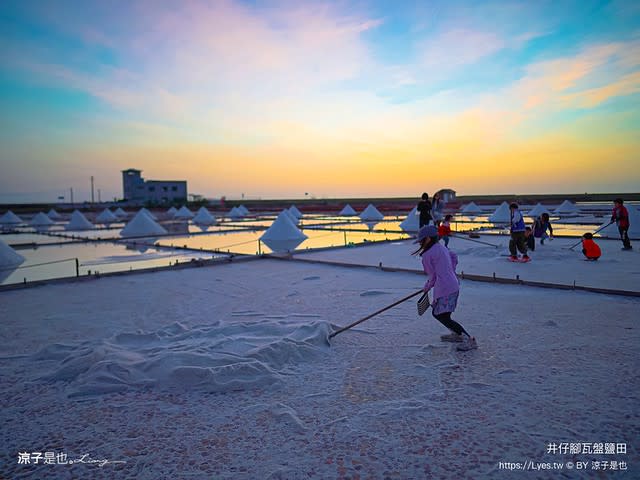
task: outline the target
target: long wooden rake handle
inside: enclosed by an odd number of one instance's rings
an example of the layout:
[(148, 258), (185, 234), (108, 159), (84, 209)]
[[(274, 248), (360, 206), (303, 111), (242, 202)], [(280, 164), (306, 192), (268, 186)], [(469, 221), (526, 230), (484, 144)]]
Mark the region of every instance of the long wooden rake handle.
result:
[[(594, 235), (598, 233), (602, 230), (610, 225), (615, 222), (610, 222), (607, 224), (602, 226), (592, 233), (594, 234)], [(580, 241), (570, 247), (567, 248), (570, 250), (572, 250), (582, 242), (582, 238)]]
[(365, 317), (334, 332), (329, 335), (329, 338), (332, 338), (338, 334), (343, 332), (367, 320), (408, 300), (424, 292), (422, 289), (405, 297)]
[(500, 246), (495, 244), (474, 239), (465, 237), (455, 234), (452, 233), (451, 236), (464, 240), (486, 245), (491, 246), (497, 248)]

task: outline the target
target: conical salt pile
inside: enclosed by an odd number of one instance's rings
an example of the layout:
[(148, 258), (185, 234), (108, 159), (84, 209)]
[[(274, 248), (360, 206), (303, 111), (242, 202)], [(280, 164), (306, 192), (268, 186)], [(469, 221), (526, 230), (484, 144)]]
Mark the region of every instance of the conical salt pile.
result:
[(488, 221), (494, 223), (510, 223), (511, 219), (511, 213), (509, 208), (509, 204), (504, 200), (501, 205), (496, 209), (492, 215), (488, 217)]
[(47, 214), (48, 217), (53, 220), (58, 220), (62, 218), (62, 217), (56, 210), (52, 208)]
[(5, 268), (14, 267), (19, 265), (24, 262), (25, 258), (19, 254), (12, 248), (0, 239), (0, 270)]
[(353, 216), (357, 215), (357, 213), (348, 203), (341, 211), (339, 214), (341, 216)]
[(291, 214), (298, 219), (300, 219), (304, 216), (303, 215), (300, 211), (295, 205), (293, 205), (288, 209)]
[(464, 207), (461, 211), (463, 213), (470, 215), (477, 214), (482, 212), (482, 209), (476, 204), (472, 201)]
[(1, 217), (0, 218), (0, 224), (5, 225), (15, 225), (23, 223), (22, 219), (16, 215), (10, 210), (9, 210)]
[(544, 213), (550, 214), (549, 210), (544, 207), (541, 203), (537, 203), (535, 207), (526, 214), (528, 215), (526, 216), (535, 218), (543, 214)]
[(128, 222), (124, 229), (119, 233), (123, 237), (138, 237), (149, 236), (166, 235), (168, 232), (160, 225), (143, 212), (140, 210), (132, 220)]
[(369, 204), (365, 210), (359, 216), (361, 220), (366, 221), (379, 221), (384, 219), (384, 217), (377, 209), (373, 204)]
[(174, 218), (177, 219), (189, 219), (194, 217), (194, 214), (185, 206), (183, 206), (175, 213)]
[(417, 207), (414, 207), (404, 220), (400, 223), (400, 227), (403, 231), (408, 232), (417, 232), (419, 229), (419, 217), (417, 214)]
[(156, 221), (157, 219), (157, 217), (151, 212), (147, 209), (143, 207), (140, 211), (144, 213), (148, 216), (153, 220)]
[(47, 215), (42, 212), (40, 212), (30, 221), (30, 225), (36, 227), (47, 227), (53, 225), (54, 223)]
[(284, 209), (286, 210), (283, 210), (289, 217), (294, 225), (298, 226), (300, 219), (292, 213), (289, 209)]
[(241, 218), (245, 216), (242, 210), (237, 207), (233, 207), (229, 212), (227, 215), (232, 218)]
[(246, 216), (250, 214), (250, 211), (243, 205), (239, 205), (241, 206), (237, 207), (238, 209), (242, 214), (242, 216)]
[(93, 229), (94, 225), (86, 219), (86, 218), (80, 211), (76, 210), (72, 214), (70, 220), (66, 226), (65, 225), (65, 230), (73, 231), (78, 230), (84, 230)]
[(286, 252), (294, 250), (300, 243), (309, 238), (299, 230), (293, 223), (290, 217), (286, 210), (281, 212), (273, 223), (259, 239), (274, 252)]
[(96, 223), (107, 224), (113, 223), (118, 221), (118, 219), (107, 207), (104, 211), (99, 214), (96, 218)]
[(119, 207), (114, 213), (119, 218), (125, 218), (129, 215), (123, 209)]
[(0, 283), (10, 276), (18, 266), (24, 262), (25, 258), (1, 240), (0, 241)]
[(201, 207), (193, 219), (193, 223), (200, 225), (212, 225), (216, 223), (216, 219), (205, 207)]
[(554, 210), (554, 213), (559, 214), (572, 214), (580, 212), (580, 208), (576, 205), (568, 200), (564, 200), (561, 205)]
[(173, 218), (178, 211), (175, 207), (172, 206), (172, 207), (167, 210), (166, 215), (171, 218)]

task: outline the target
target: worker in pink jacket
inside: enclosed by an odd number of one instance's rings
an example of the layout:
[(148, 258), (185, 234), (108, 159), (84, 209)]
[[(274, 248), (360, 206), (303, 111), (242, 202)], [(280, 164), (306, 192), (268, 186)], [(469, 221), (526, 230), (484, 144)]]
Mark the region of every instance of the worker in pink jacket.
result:
[(458, 261), (456, 254), (440, 244), (437, 227), (428, 224), (419, 230), (417, 242), (421, 247), (412, 254), (421, 256), (423, 267), (428, 279), (424, 286), (424, 291), (428, 292), (433, 289), (432, 315), (453, 333), (441, 336), (441, 341), (459, 342), (458, 350), (464, 351), (477, 348), (476, 340), (468, 334), (464, 327), (450, 317), (455, 310), (459, 294), (459, 282), (455, 272)]

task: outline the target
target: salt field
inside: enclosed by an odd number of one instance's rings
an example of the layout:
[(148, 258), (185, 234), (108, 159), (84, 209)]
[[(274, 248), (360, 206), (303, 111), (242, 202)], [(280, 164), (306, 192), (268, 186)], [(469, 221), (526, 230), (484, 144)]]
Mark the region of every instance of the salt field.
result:
[[(540, 464), (617, 461), (633, 476), (638, 471), (640, 330), (635, 326), (640, 297), (462, 280), (459, 306), (454, 316), (479, 340), (479, 350), (463, 353), (438, 339), (446, 330), (428, 314), (419, 318), (413, 301), (403, 303), (328, 341), (329, 333), (421, 288), (425, 280), (411, 240), (296, 254), (290, 260), (261, 258), (190, 269), (101, 278), (93, 282), (60, 284), (0, 293), (0, 334), (11, 339), (0, 347), (2, 474), (8, 478), (240, 478), (513, 478), (513, 472), (499, 466), (527, 460)], [(606, 246), (601, 262), (586, 263), (565, 247), (569, 239), (556, 239), (528, 265), (509, 263), (491, 248), (454, 237), (450, 246), (459, 253), (460, 269), (503, 269), (502, 276), (519, 274), (557, 283), (569, 269), (580, 278), (597, 278), (606, 287), (637, 287), (640, 254)], [(548, 451), (550, 443), (613, 444), (615, 453), (561, 453)], [(75, 465), (17, 463), (18, 451), (62, 454)], [(593, 472), (572, 470), (559, 478), (593, 478)], [(379, 262), (409, 271), (387, 271), (376, 268)], [(529, 471), (530, 478), (551, 478)]]
[(0, 428), (0, 480), (187, 480), (593, 480), (640, 479), (640, 27), (639, 0), (536, 1), (216, 0), (106, 2), (28, 0), (0, 2)]
[[(140, 236), (124, 243), (120, 233), (127, 223), (114, 223), (107, 227), (73, 231), (66, 230), (66, 220), (58, 220), (44, 232), (37, 232), (35, 228), (18, 224), (3, 232), (0, 237), (6, 244), (18, 246), (26, 261), (14, 271), (6, 272), (0, 285), (4, 285), (88, 274), (97, 272), (104, 273), (162, 267), (193, 260), (206, 260), (227, 255), (256, 255), (273, 253), (268, 245), (258, 240), (274, 222), (276, 215), (262, 213), (253, 217), (235, 218), (220, 216), (215, 225), (198, 225), (189, 220), (164, 219), (159, 221), (165, 228), (165, 233), (151, 237)], [(324, 214), (303, 215), (298, 221), (298, 226), (307, 238), (294, 248), (298, 251), (351, 246), (374, 242), (403, 240), (416, 232), (402, 223), (412, 215), (408, 213), (381, 217), (375, 221), (364, 221), (358, 217), (331, 216)], [(566, 215), (551, 215), (555, 235), (579, 238), (583, 233), (596, 231), (608, 218), (609, 206), (602, 204), (581, 204), (582, 212)], [(501, 222), (490, 222), (491, 215), (480, 213), (499, 209), (499, 205), (487, 205), (476, 215), (470, 216), (460, 212), (454, 214), (451, 224), (453, 232), (473, 231), (500, 236), (508, 233)], [(617, 238), (617, 232), (613, 231), (608, 238)], [(166, 214), (157, 211), (159, 218)], [(79, 268), (74, 265), (77, 257)]]
[[(185, 221), (139, 219), (129, 237), (123, 223), (104, 228), (68, 231), (59, 223), (45, 233), (18, 226), (0, 236), (24, 261), (6, 271), (2, 285), (26, 286), (38, 280), (83, 279), (0, 293), (1, 334), (10, 339), (0, 350), (2, 394), (3, 475), (13, 478), (244, 478), (512, 478), (501, 465), (528, 458), (537, 464), (617, 461), (634, 471), (640, 460), (634, 441), (639, 436), (640, 336), (634, 322), (640, 303), (640, 252), (621, 252), (619, 239), (595, 235), (603, 253), (598, 262), (585, 262), (575, 245), (583, 232), (599, 230), (605, 215), (592, 211), (576, 215), (551, 217), (556, 237), (530, 251), (531, 264), (507, 263), (509, 238), (500, 222), (490, 222), (491, 215), (455, 215), (449, 248), (457, 254), (462, 297), (454, 316), (478, 339), (479, 349), (465, 354), (438, 339), (445, 329), (428, 314), (418, 318), (413, 302), (405, 302), (330, 340), (330, 333), (419, 289), (425, 281), (420, 260), (413, 255), (416, 217), (396, 214), (368, 222), (358, 218), (308, 215), (294, 221), (286, 215), (224, 220), (204, 227)], [(611, 442), (628, 447), (625, 454), (553, 454), (547, 451), (549, 442)], [(18, 464), (12, 456), (34, 448), (77, 461), (75, 466)], [(284, 252), (269, 249), (266, 232), (297, 237)], [(569, 478), (592, 478), (591, 473), (572, 471)], [(616, 376), (611, 377), (611, 358), (615, 358)]]

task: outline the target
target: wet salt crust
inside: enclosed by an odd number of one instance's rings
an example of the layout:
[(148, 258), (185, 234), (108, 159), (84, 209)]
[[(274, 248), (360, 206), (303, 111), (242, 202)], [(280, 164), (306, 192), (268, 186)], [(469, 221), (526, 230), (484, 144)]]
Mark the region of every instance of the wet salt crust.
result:
[[(2, 294), (0, 332), (5, 340), (0, 351), (2, 476), (9, 478), (287, 478), (513, 478), (513, 472), (498, 470), (497, 462), (591, 460), (590, 456), (564, 456), (545, 453), (548, 442), (627, 442), (628, 454), (615, 459), (627, 461), (631, 474), (640, 466), (635, 440), (640, 436), (639, 402), (639, 335), (635, 320), (640, 302), (632, 298), (463, 281), (459, 307), (453, 316), (478, 338), (480, 349), (462, 354), (438, 339), (446, 330), (428, 315), (417, 317), (414, 301), (406, 302), (324, 343), (329, 326), (345, 325), (420, 288), (425, 278), (409, 274), (262, 260), (211, 268), (102, 279), (98, 283), (56, 285)], [(65, 451), (70, 458), (84, 455), (128, 463), (105, 465), (18, 465), (18, 452)], [(572, 472), (570, 478), (593, 478), (592, 471)], [(527, 474), (527, 478), (549, 478), (546, 472)]]

